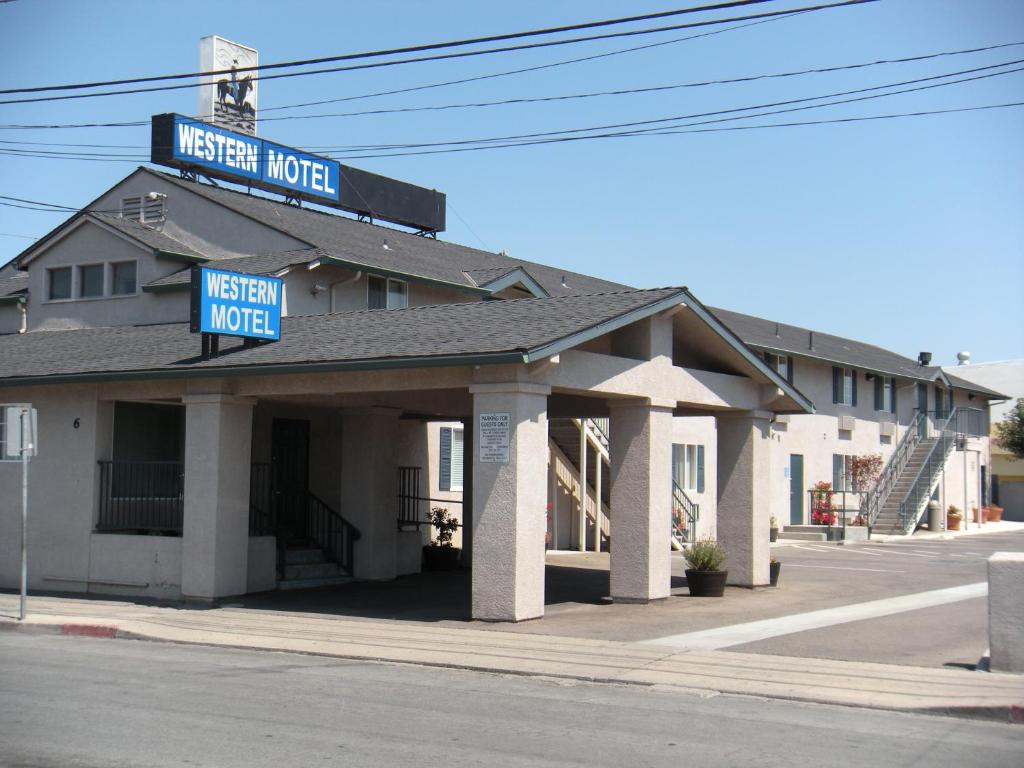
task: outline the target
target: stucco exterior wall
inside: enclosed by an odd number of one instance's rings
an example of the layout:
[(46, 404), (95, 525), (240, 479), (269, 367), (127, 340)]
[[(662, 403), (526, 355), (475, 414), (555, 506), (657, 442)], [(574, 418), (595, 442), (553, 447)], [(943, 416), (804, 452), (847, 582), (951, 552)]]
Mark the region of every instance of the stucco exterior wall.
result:
[(697, 524), (697, 538), (715, 538), (717, 534), (717, 512), (716, 508), (717, 496), (717, 433), (715, 417), (678, 417), (673, 419), (673, 444), (703, 445), (705, 460), (704, 466), (705, 480), (703, 493), (696, 490), (685, 490), (687, 496), (700, 506), (700, 515)]
[(0, 305), (0, 334), (18, 333), (21, 326), (21, 314), (18, 305)]
[[(410, 462), (404, 466), (421, 466), (425, 474), (424, 484), (427, 497), (438, 501), (424, 502), (421, 508), (425, 516), (431, 507), (438, 506), (445, 507), (449, 513), (459, 520), (460, 528), (454, 533), (453, 546), (462, 548), (466, 533), (462, 525), (464, 520), (462, 500), (464, 495), (462, 490), (440, 490), (440, 433), (442, 428), (463, 429), (463, 421), (452, 422), (430, 422), (424, 425), (423, 442), (419, 444), (414, 452), (407, 447), (402, 453), (401, 460)], [(424, 537), (427, 541), (435, 534), (430, 526), (423, 526)]]
[(181, 599), (181, 537), (109, 534), (93, 533), (89, 540), (90, 565), (88, 591), (92, 593), (110, 595), (143, 596), (156, 599)]
[[(140, 247), (99, 225), (86, 221), (42, 253), (29, 264), (28, 327), (29, 331), (109, 326), (144, 323), (180, 322), (188, 319), (188, 291), (155, 294), (142, 291), (142, 286), (149, 281), (182, 269), (180, 263), (155, 259), (151, 250)], [(81, 265), (104, 264), (125, 261), (136, 261), (136, 293), (125, 296), (107, 296), (96, 298), (78, 298), (78, 270), (74, 268)], [(72, 299), (48, 301), (48, 269), (72, 266)]]

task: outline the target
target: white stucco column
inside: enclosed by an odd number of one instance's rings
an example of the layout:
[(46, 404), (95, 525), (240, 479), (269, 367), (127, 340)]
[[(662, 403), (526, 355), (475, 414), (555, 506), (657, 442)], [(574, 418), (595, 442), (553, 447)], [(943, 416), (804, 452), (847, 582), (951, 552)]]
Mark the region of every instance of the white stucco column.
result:
[(717, 417), (718, 498), (717, 505), (717, 523), (718, 539), (725, 550), (729, 584), (744, 586), (764, 585), (769, 583), (770, 540), (770, 438), (769, 425), (770, 413), (757, 411)]
[[(472, 429), (473, 460), (472, 465), (473, 527), (472, 618), (490, 621), (518, 621), (540, 617), (544, 611), (544, 585), (547, 484), (547, 397), (551, 389), (546, 386), (514, 382), (470, 386), (474, 404), (473, 422), (466, 425), (467, 434)], [(500, 447), (504, 429), (500, 424), (507, 424), (507, 455)]]
[(610, 573), (611, 596), (615, 602), (644, 602), (666, 598), (670, 594), (671, 476), (672, 415), (674, 403), (641, 401), (610, 401), (611, 516)]
[(363, 579), (394, 579), (397, 575), (397, 520), (398, 516), (397, 483), (398, 409), (370, 407), (355, 409), (345, 409), (342, 413), (341, 507), (339, 513), (359, 529), (361, 536), (354, 544), (354, 576)]
[(205, 600), (241, 594), (247, 592), (252, 415), (255, 400), (222, 394), (194, 394), (183, 398), (186, 410), (184, 480), (184, 512), (182, 546), (182, 592), (185, 597)]

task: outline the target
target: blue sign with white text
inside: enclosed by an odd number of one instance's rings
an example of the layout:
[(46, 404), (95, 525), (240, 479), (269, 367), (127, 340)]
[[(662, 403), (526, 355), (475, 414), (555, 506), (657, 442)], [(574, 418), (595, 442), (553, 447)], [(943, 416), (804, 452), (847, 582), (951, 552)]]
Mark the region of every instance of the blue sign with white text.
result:
[(279, 340), (283, 297), (283, 282), (281, 278), (232, 272), (205, 267), (193, 269), (192, 282), (191, 331), (195, 332), (246, 337), (268, 340)]
[(322, 198), (337, 204), (339, 197), (340, 163), (331, 160), (179, 115), (173, 115), (173, 142), (171, 160), (223, 172), (230, 175), (296, 191), (309, 196)]

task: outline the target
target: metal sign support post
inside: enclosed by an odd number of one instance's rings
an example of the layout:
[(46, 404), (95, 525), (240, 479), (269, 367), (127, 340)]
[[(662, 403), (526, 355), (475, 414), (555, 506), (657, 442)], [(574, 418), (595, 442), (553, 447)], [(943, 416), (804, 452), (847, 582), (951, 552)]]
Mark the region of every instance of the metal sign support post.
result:
[(27, 584), (27, 521), (28, 499), (28, 474), (29, 456), (32, 446), (26, 439), (31, 428), (31, 409), (23, 408), (20, 413), (21, 429), (22, 490), (22, 519), (21, 542), (21, 573), (19, 621), (24, 621), (26, 614)]

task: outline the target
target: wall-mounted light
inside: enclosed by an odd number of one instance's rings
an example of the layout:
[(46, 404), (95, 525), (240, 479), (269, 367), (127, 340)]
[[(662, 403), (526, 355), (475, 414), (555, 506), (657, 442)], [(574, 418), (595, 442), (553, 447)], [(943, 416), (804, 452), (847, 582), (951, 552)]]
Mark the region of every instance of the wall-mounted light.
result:
[(314, 283), (310, 289), (310, 294), (315, 297), (319, 294), (327, 290), (327, 289), (324, 285)]

